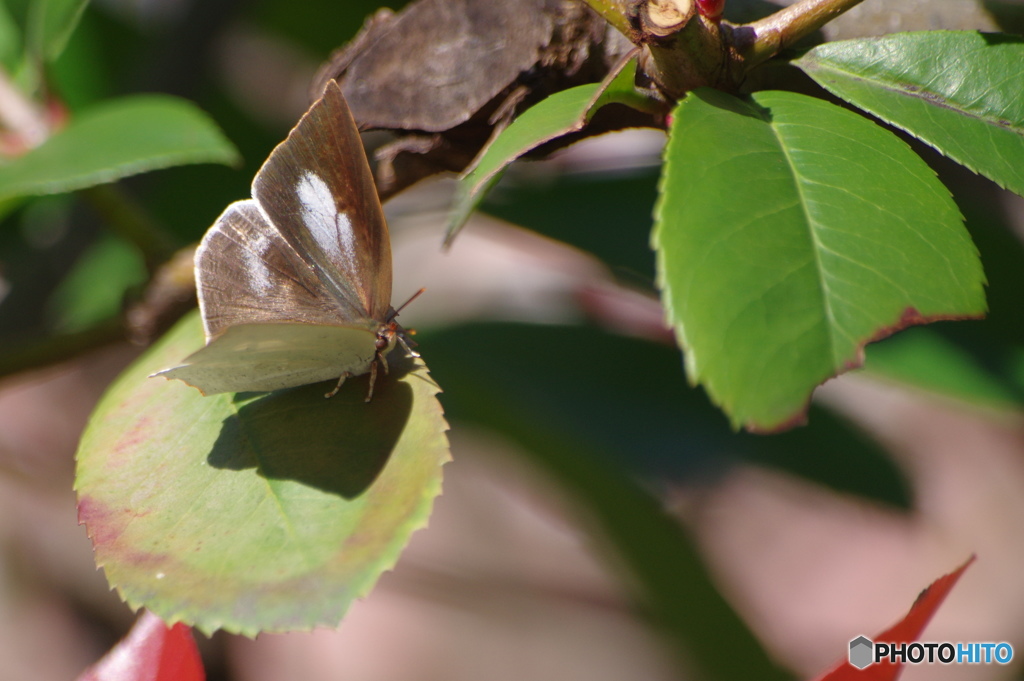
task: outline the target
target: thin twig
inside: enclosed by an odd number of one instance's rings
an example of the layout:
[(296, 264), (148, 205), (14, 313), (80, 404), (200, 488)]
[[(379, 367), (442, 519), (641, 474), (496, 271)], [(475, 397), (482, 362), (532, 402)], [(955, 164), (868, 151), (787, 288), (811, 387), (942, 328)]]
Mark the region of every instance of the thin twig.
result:
[(745, 25), (734, 27), (734, 34), (745, 30), (753, 32), (753, 39), (739, 50), (748, 69), (768, 59), (805, 36), (819, 29), (833, 19), (859, 4), (863, 0), (800, 0), (795, 3), (763, 19)]

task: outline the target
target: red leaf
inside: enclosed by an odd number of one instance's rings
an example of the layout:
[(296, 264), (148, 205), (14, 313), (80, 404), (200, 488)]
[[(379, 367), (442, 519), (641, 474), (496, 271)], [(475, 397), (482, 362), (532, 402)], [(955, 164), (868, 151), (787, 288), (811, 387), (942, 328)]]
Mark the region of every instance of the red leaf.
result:
[[(963, 565), (953, 572), (939, 578), (919, 594), (907, 615), (894, 626), (875, 636), (873, 640), (896, 644), (916, 642), (925, 627), (965, 570), (976, 558), (972, 555)], [(818, 677), (815, 681), (895, 681), (901, 673), (903, 663), (895, 664), (887, 661), (874, 664), (859, 670), (847, 661), (843, 661), (834, 668), (822, 676)]]
[(83, 673), (77, 681), (205, 681), (205, 672), (190, 628), (180, 623), (168, 628), (155, 614), (144, 611), (127, 636), (114, 647), (98, 662)]

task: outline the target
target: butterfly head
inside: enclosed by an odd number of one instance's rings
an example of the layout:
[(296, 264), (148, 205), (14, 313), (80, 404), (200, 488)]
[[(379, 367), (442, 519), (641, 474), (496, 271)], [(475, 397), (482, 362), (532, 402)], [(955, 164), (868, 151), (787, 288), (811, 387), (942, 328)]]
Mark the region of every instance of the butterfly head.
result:
[(397, 322), (392, 319), (380, 325), (377, 330), (375, 348), (376, 346), (376, 353), (380, 356), (386, 356), (393, 350), (398, 341), (398, 339), (403, 330)]
[(415, 357), (419, 356), (411, 348), (417, 345), (410, 337), (413, 332), (408, 331), (402, 327), (395, 321), (399, 313), (403, 309), (424, 292), (426, 288), (421, 288), (400, 306), (396, 309), (390, 309), (383, 323), (378, 327), (377, 332), (376, 348), (378, 357), (388, 354), (394, 347), (399, 342), (409, 355)]

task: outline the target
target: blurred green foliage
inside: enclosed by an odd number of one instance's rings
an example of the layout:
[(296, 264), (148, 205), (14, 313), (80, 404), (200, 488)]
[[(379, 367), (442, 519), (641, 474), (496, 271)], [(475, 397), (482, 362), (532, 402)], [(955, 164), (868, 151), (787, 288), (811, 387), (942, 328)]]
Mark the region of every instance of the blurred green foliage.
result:
[[(766, 658), (715, 589), (685, 534), (666, 516), (652, 491), (716, 475), (741, 461), (781, 468), (821, 484), (899, 508), (908, 508), (914, 499), (895, 464), (872, 439), (839, 417), (814, 406), (809, 426), (775, 438), (734, 433), (701, 391), (687, 386), (678, 349), (612, 335), (594, 328), (489, 324), (421, 333), (420, 349), (445, 393), (441, 398), (454, 429), (469, 422), (499, 431), (523, 446), (533, 461), (581, 502), (640, 578), (643, 602), (683, 648), (699, 647), (696, 657), (719, 679), (774, 675)], [(289, 42), (315, 64), (356, 32), (377, 1), (194, 1), (168, 16), (131, 17), (106, 4), (89, 7), (60, 57), (48, 69), (47, 89), (74, 115), (107, 98), (142, 92), (164, 92), (187, 98), (210, 115), (241, 153), (245, 166), (187, 165), (119, 182), (120, 189), (145, 209), (162, 236), (176, 247), (195, 242), (228, 203), (248, 196), (252, 175), (290, 125), (266, 123), (234, 98), (216, 61), (227, 31), (243, 25)], [(108, 329), (126, 301), (137, 297), (146, 274), (139, 250), (119, 237), (82, 195), (60, 195), (10, 203), (0, 225), (0, 354), (14, 356), (26, 348), (93, 327)], [(943, 325), (904, 335), (868, 350), (868, 371), (955, 394), (968, 400), (994, 399), (1018, 409), (1022, 399), (1024, 327), (1017, 311), (1024, 252), (998, 206), (1000, 191), (954, 166), (938, 162), (979, 246), (990, 281), (991, 321)], [(508, 177), (486, 199), (482, 209), (592, 253), (629, 283), (654, 291), (654, 258), (648, 244), (658, 175), (651, 170), (619, 175), (585, 174), (536, 184)], [(19, 84), (35, 89), (42, 84), (18, 63), (24, 46), (14, 44), (27, 19), (27, 0), (18, 0), (0, 12), (0, 60)], [(899, 353), (921, 333), (935, 334), (950, 352), (912, 351), (914, 361), (885, 361), (884, 353)], [(685, 619), (690, 603), (701, 603), (702, 621)], [(715, 663), (742, 648), (740, 660)], [(720, 641), (708, 641), (708, 631), (724, 632)], [(116, 328), (106, 339), (122, 337)]]

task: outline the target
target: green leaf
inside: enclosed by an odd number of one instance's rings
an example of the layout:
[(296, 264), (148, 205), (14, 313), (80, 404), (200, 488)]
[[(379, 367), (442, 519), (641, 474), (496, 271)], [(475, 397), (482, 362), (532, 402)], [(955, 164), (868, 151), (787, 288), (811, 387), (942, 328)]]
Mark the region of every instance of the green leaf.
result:
[(12, 16), (6, 3), (0, 2), (0, 63), (9, 73), (13, 73), (22, 55), (20, 31), (17, 24)]
[(983, 362), (963, 348), (930, 329), (920, 328), (910, 330), (887, 342), (870, 346), (866, 352), (865, 372), (878, 378), (910, 384), (916, 387), (946, 395), (977, 405), (1017, 411), (1022, 405), (1020, 384), (1015, 384), (1011, 362), (1007, 358), (987, 353)]
[(713, 400), (724, 408), (734, 425), (757, 430), (781, 429), (801, 420), (812, 389), (831, 376), (860, 365), (863, 345), (909, 325), (940, 319), (981, 316), (985, 310), (984, 277), (976, 250), (949, 195), (929, 167), (898, 138), (863, 117), (817, 99), (791, 93), (763, 92), (746, 102), (710, 89), (692, 92), (677, 108), (668, 144), (653, 237), (663, 301), (684, 351), (689, 380), (703, 384)]
[(62, 53), (88, 4), (88, 0), (33, 0), (29, 6), (28, 27), (29, 39), (33, 52), (44, 61), (53, 61)]
[(1024, 37), (963, 31), (930, 31), (828, 43), (815, 48), (794, 63), (829, 91), (929, 144), (953, 160), (1019, 194), (1024, 194), (1024, 96)]
[(635, 61), (631, 60), (624, 63), (621, 69), (603, 83), (586, 84), (555, 93), (520, 115), (481, 152), (471, 169), (460, 178), (447, 230), (446, 243), (450, 243), (485, 195), (497, 182), (506, 168), (514, 161), (530, 151), (552, 140), (583, 129), (597, 110), (609, 103), (618, 102), (641, 108), (647, 106), (634, 87)]
[(53, 321), (53, 326), (58, 332), (65, 333), (82, 331), (104, 320), (117, 316), (121, 310), (127, 293), (130, 289), (145, 282), (147, 271), (141, 254), (135, 247), (123, 240), (107, 235), (81, 255), (73, 268), (57, 287), (49, 301), (49, 315)]
[(231, 164), (239, 160), (238, 153), (207, 115), (187, 101), (163, 95), (140, 95), (108, 101), (82, 114), (40, 146), (0, 167), (0, 200), (21, 196), (63, 193), (113, 181), (135, 174), (183, 164), (213, 162)]
[(366, 595), (382, 572), (391, 568), (414, 530), (424, 526), (441, 483), (441, 466), (450, 459), (444, 417), (436, 396), (438, 389), (420, 360), (392, 358), (391, 374), (378, 381), (372, 403), (363, 403), (367, 377), (349, 380), (334, 398), (324, 399), (327, 383), (273, 392), (204, 397), (183, 383), (146, 376), (181, 360), (203, 341), (197, 314), (176, 327), (116, 381), (96, 409), (79, 446), (76, 484), (80, 516), (94, 542), (96, 559), (111, 583), (132, 607), (146, 606), (168, 622), (185, 621), (208, 633), (220, 628), (246, 634), (335, 626), (353, 599)]

